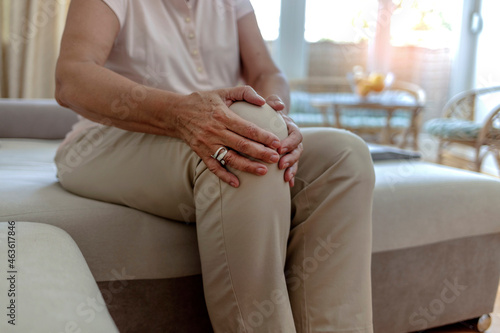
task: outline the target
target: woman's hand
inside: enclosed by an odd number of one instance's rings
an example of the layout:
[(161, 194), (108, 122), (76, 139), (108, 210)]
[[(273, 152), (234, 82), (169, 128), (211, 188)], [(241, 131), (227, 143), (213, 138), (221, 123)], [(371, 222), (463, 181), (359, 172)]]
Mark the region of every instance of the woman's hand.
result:
[(295, 182), (295, 176), (297, 172), (299, 159), (303, 151), (302, 136), (298, 127), (291, 118), (284, 114), (285, 105), (277, 95), (272, 95), (267, 98), (266, 102), (283, 117), (288, 129), (288, 137), (282, 141), (281, 147), (278, 150), (278, 154), (283, 155), (280, 159), (278, 166), (281, 169), (286, 169), (285, 171), (284, 180), (290, 184), (290, 187), (293, 187)]
[[(271, 163), (276, 163), (280, 160), (277, 149), (282, 147), (279, 138), (274, 134), (260, 128), (251, 122), (244, 120), (228, 108), (234, 101), (245, 101), (260, 106), (265, 105), (265, 100), (260, 96), (249, 86), (240, 87), (204, 92), (196, 92), (182, 98), (174, 107), (177, 109), (176, 123), (178, 134), (204, 162), (210, 171), (217, 175), (220, 179), (234, 187), (239, 187), (238, 178), (221, 165), (219, 161), (211, 157), (221, 146), (229, 149), (224, 158), (225, 164), (239, 170), (257, 175), (263, 175), (267, 173), (267, 166), (260, 162)], [(259, 161), (255, 161), (241, 155), (242, 153)]]

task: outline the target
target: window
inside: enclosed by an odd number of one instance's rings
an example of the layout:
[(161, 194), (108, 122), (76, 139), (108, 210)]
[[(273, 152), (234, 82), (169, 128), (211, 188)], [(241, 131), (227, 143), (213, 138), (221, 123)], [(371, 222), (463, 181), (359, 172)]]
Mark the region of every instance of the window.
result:
[(356, 43), (374, 37), (376, 27), (378, 2), (377, 0), (357, 0), (343, 1), (321, 0), (307, 0), (306, 5), (306, 9), (305, 32), (304, 37), (306, 41), (312, 43), (327, 40), (339, 43)]
[(460, 28), (456, 22), (460, 17), (461, 11), (461, 7), (456, 5), (456, 0), (442, 0), (438, 1), (430, 0), (392, 0), (394, 7), (392, 14), (391, 25), (391, 44), (394, 46), (419, 46), (429, 48), (440, 48), (451, 47), (451, 44), (454, 39), (452, 34), (454, 29)]
[(281, 4), (281, 0), (251, 0), (251, 3), (254, 9), (258, 24), (262, 35), (265, 41), (273, 41), (277, 39), (279, 35), (280, 16)]
[(498, 47), (496, 41), (498, 38), (498, 33), (500, 30), (500, 22), (498, 19), (498, 14), (500, 10), (500, 4), (498, 0), (483, 0), (481, 13), (484, 25), (479, 37), (477, 60), (477, 73), (476, 86), (480, 88), (485, 87), (500, 85), (500, 68), (498, 65)]

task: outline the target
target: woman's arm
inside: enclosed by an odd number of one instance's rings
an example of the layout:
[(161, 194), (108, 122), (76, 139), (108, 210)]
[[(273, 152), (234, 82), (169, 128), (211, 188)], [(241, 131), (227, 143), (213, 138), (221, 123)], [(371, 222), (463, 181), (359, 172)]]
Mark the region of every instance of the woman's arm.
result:
[[(119, 21), (111, 9), (102, 1), (77, 1), (72, 2), (68, 13), (68, 17), (61, 44), (61, 49), (56, 69), (56, 99), (62, 105), (70, 108), (87, 118), (97, 122), (115, 126), (127, 130), (164, 135), (174, 135), (174, 130), (167, 122), (163, 123), (163, 118), (158, 111), (168, 106), (167, 100), (174, 100), (179, 97), (175, 94), (148, 89), (103, 67), (112, 47), (120, 28)], [(128, 112), (123, 111), (122, 104), (128, 105)], [(150, 112), (140, 112), (140, 109), (146, 109)], [(143, 98), (146, 93), (148, 98)]]
[[(109, 55), (120, 28), (118, 19), (112, 10), (101, 0), (73, 0), (71, 3), (56, 70), (56, 99), (62, 105), (70, 108), (88, 119), (107, 125), (127, 130), (176, 137), (185, 141), (202, 159), (210, 170), (226, 182), (237, 187), (239, 183), (237, 177), (221, 166), (219, 162), (210, 157), (219, 147), (225, 146), (267, 163), (274, 163), (278, 155), (276, 151), (280, 146), (278, 137), (237, 116), (228, 107), (233, 101), (242, 100), (259, 105), (264, 104), (265, 100), (249, 87), (242, 87), (182, 95), (141, 85), (103, 67)], [(267, 170), (265, 164), (253, 161), (231, 150), (226, 156), (227, 164), (239, 170), (259, 175), (263, 174), (262, 169)]]
[(278, 164), (281, 169), (286, 169), (284, 178), (292, 187), (294, 184), (294, 177), (298, 168), (298, 162), (303, 150), (302, 143), (302, 136), (298, 127), (291, 118), (287, 116), (289, 110), (290, 98), (289, 86), (284, 75), (274, 63), (268, 51), (257, 24), (255, 14), (251, 12), (238, 20), (238, 28), (243, 77), (247, 83), (251, 86), (262, 96), (266, 98), (266, 102), (277, 111), (281, 113), (288, 127), (289, 136), (283, 141), (281, 146), (278, 150), (279, 154), (284, 154)]
[(243, 66), (242, 71), (243, 77), (246, 83), (251, 86), (262, 96), (266, 98), (273, 95), (278, 96), (284, 104), (284, 108), (278, 106), (278, 109), (288, 113), (290, 99), (290, 95), (288, 83), (285, 77), (278, 67), (274, 64), (259, 30), (256, 19), (255, 14), (252, 12), (239, 19), (238, 24), (241, 57)]

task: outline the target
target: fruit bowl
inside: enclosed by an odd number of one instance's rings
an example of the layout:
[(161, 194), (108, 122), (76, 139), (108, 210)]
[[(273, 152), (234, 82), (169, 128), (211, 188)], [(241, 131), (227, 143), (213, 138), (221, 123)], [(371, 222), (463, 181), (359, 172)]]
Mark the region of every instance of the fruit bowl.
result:
[(383, 73), (374, 71), (369, 74), (368, 75), (358, 68), (354, 68), (353, 72), (347, 74), (347, 78), (350, 84), (353, 91), (361, 97), (367, 97), (371, 93), (379, 93), (390, 87), (394, 81), (394, 77), (393, 73)]

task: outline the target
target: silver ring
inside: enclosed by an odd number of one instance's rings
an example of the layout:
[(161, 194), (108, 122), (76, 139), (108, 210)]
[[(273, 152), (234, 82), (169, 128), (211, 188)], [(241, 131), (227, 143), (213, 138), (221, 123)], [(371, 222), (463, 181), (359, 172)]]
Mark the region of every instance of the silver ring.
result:
[(212, 155), (210, 156), (215, 159), (216, 159), (223, 165), (225, 165), (225, 161), (223, 159), (226, 155), (228, 152), (227, 148), (226, 148), (222, 146)]

